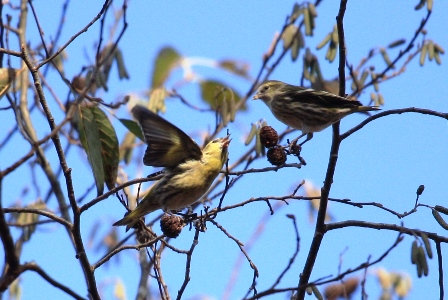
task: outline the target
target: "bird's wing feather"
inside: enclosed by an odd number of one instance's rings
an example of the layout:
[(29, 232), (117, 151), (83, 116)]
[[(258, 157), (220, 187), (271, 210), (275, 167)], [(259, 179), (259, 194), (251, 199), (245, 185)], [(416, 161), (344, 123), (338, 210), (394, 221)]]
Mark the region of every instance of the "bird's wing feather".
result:
[(317, 91), (310, 89), (301, 88), (300, 90), (295, 87), (293, 88), (284, 88), (282, 93), (284, 98), (288, 97), (296, 101), (304, 103), (313, 104), (324, 107), (329, 108), (337, 107), (342, 108), (351, 108), (363, 105), (359, 101), (355, 100), (350, 100), (346, 98), (339, 96), (323, 91)]
[(136, 105), (131, 111), (133, 115), (139, 122), (144, 134), (145, 140), (148, 146), (143, 159), (144, 164), (150, 166), (171, 168), (176, 166), (187, 159), (200, 159), (202, 155), (200, 147), (187, 135), (181, 130), (158, 115), (142, 106)]

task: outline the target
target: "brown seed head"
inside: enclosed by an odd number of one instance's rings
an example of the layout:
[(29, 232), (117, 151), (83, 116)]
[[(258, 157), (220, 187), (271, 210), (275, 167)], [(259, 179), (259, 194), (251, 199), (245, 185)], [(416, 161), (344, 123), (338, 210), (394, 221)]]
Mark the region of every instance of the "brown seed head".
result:
[(267, 158), (269, 162), (273, 165), (279, 166), (284, 164), (286, 162), (287, 158), (286, 154), (283, 148), (279, 146), (275, 146), (277, 147), (270, 148), (267, 153)]
[(277, 145), (279, 139), (278, 134), (275, 129), (270, 126), (263, 126), (260, 130), (260, 140), (261, 144), (267, 148), (273, 147)]
[(160, 223), (161, 229), (162, 231), (167, 237), (174, 238), (178, 237), (184, 225), (183, 219), (179, 216), (166, 214), (161, 218)]

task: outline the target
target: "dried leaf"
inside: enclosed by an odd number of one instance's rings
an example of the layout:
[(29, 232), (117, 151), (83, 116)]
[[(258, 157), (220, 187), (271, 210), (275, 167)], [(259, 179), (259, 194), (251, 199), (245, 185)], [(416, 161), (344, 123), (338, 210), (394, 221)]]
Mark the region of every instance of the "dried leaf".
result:
[[(20, 225), (25, 225), (22, 229), (22, 238), (24, 242), (29, 241), (36, 228), (36, 224), (33, 224), (39, 221), (39, 215), (34, 213), (20, 213), (17, 219), (16, 223)], [(36, 209), (43, 210), (46, 208), (46, 204), (40, 199), (26, 206), (26, 208)]]
[(437, 211), (442, 213), (446, 215), (448, 215), (448, 208), (438, 205), (437, 205), (433, 208)]
[(425, 61), (426, 54), (428, 49), (428, 45), (426, 43), (424, 46), (423, 44), (420, 54), (420, 61), (419, 59), (420, 66), (423, 66)]
[(149, 99), (147, 107), (150, 110), (156, 113), (160, 112), (165, 113), (166, 109), (165, 102), (165, 100), (167, 96), (167, 92), (165, 88), (164, 87), (160, 87), (151, 90)]
[(255, 136), (255, 135), (257, 132), (257, 128), (256, 124), (252, 124), (251, 129), (249, 133), (247, 138), (246, 139), (245, 144), (246, 146), (249, 145)]
[(434, 58), (435, 50), (434, 44), (431, 40), (427, 45), (428, 49), (428, 57), (431, 62)]
[(389, 44), (387, 47), (391, 49), (392, 48), (394, 48), (401, 45), (405, 43), (407, 41), (404, 39), (400, 39), (398, 40), (397, 40)]
[(315, 285), (312, 285), (311, 287), (312, 291), (315, 296), (317, 300), (322, 300), (324, 299), (322, 294), (320, 292)]
[(7, 68), (0, 68), (0, 98), (7, 93), (9, 89), (13, 83), (17, 75), (20, 70), (19, 69)]
[(292, 61), (296, 61), (298, 57), (301, 46), (300, 47), (301, 42), (301, 38), (303, 39), (302, 34), (301, 36), (300, 30), (297, 30), (297, 32), (293, 41), (293, 43), (291, 47), (291, 55)]
[(318, 50), (322, 48), (329, 42), (330, 42), (330, 41), (332, 37), (332, 33), (328, 33), (325, 37), (316, 47), (317, 51)]
[(289, 24), (283, 32), (282, 36), (283, 44), (283, 49), (287, 49), (287, 48), (291, 47), (294, 38), (295, 38), (298, 28), (293, 24)]
[(404, 299), (409, 293), (412, 287), (412, 283), (411, 278), (407, 275), (401, 275), (398, 280), (395, 286), (395, 291), (398, 297), (399, 295), (400, 299)]
[[(127, 164), (131, 161), (132, 155), (134, 149), (135, 139), (136, 136), (131, 132), (127, 132), (120, 146), (120, 161), (124, 160), (123, 161)], [(128, 121), (130, 120), (125, 120)]]
[(427, 234), (423, 232), (421, 232), (420, 235), (421, 239), (422, 239), (425, 246), (426, 252), (429, 258), (432, 259), (433, 255), (431, 247), (430, 240), (428, 238)]
[(297, 19), (303, 12), (303, 11), (299, 5), (296, 2), (293, 7), (292, 13), (290, 17), (290, 22), (293, 23), (294, 23)]
[(439, 45), (435, 43), (434, 44), (435, 51), (441, 54), (444, 54), (445, 52), (445, 50)]
[(441, 227), (447, 230), (448, 230), (448, 223), (445, 222), (445, 221), (438, 212), (434, 209), (432, 209), (432, 212), (433, 216), (437, 222), (438, 222)]
[(392, 68), (393, 69), (395, 69), (395, 67), (392, 63), (392, 62), (389, 57), (385, 48), (381, 48), (380, 51), (384, 60), (388, 66)]
[(434, 58), (437, 64), (440, 65), (441, 65), (442, 61), (441, 63), (441, 59), (438, 52), (435, 52), (434, 54)]
[(309, 8), (305, 8), (304, 11), (304, 17), (305, 31), (305, 35), (308, 36), (312, 36), (313, 34), (313, 27), (312, 23), (313, 23), (311, 14), (310, 13)]
[(416, 10), (420, 10), (424, 5), (426, 1), (427, 0), (420, 0), (419, 4), (416, 5), (414, 9)]
[(218, 62), (218, 66), (234, 74), (242, 77), (248, 79), (250, 78), (248, 71), (249, 71), (249, 65), (246, 63), (239, 62), (234, 60), (223, 60)]
[(411, 262), (412, 264), (416, 264), (417, 262), (418, 244), (416, 240), (415, 240), (414, 240), (411, 247)]

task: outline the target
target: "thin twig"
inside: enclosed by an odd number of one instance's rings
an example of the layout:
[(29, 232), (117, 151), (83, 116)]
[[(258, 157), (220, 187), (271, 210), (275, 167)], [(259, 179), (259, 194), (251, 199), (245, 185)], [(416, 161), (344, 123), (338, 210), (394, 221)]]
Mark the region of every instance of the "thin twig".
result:
[[(341, 139), (339, 137), (339, 122), (336, 122), (333, 126), (333, 135), (329, 161), (325, 178), (324, 185), (321, 190), (321, 198), (320, 200), (314, 235), (303, 270), (300, 275), (296, 299), (303, 300), (305, 296), (305, 290), (315, 263), (323, 237), (326, 231), (325, 226), (325, 220), (327, 213), (328, 198), (332, 184), (337, 162)], [(339, 59), (340, 63), (339, 72), (339, 81), (345, 81), (345, 63), (346, 59), (345, 52), (345, 42), (343, 38), (343, 21), (346, 8), (347, 0), (341, 0), (338, 16), (336, 18), (339, 37)], [(345, 84), (341, 84), (339, 92), (340, 95), (345, 95)]]
[(178, 292), (176, 299), (179, 300), (182, 298), (182, 295), (186, 288), (190, 280), (191, 266), (191, 264), (193, 252), (199, 241), (198, 240), (200, 231), (198, 226), (195, 230), (195, 234), (193, 240), (193, 241), (189, 250), (187, 253), (187, 258), (186, 262), (184, 280)]
[(448, 113), (443, 113), (427, 109), (412, 107), (407, 108), (395, 109), (381, 112), (369, 117), (359, 124), (346, 132), (340, 135), (341, 141), (362, 128), (369, 123), (379, 118), (384, 117), (390, 115), (397, 114), (410, 113), (408, 112), (430, 115), (442, 118), (448, 120)]

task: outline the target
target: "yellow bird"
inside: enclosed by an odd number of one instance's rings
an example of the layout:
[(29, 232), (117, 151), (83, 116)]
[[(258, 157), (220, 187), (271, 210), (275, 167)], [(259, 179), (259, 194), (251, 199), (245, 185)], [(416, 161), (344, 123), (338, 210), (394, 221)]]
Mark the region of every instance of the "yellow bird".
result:
[(122, 219), (112, 225), (117, 226), (127, 225), (126, 230), (131, 228), (145, 215), (159, 209), (166, 211), (182, 209), (194, 203), (205, 194), (221, 170), (228, 157), (228, 146), (231, 140), (228, 136), (211, 141), (202, 149), (187, 135), (181, 130), (161, 117), (142, 106), (137, 105), (131, 111), (134, 117), (139, 123), (143, 131), (147, 148), (143, 160), (145, 165), (166, 168), (163, 176), (150, 190), (139, 203), (136, 209), (131, 212)]

